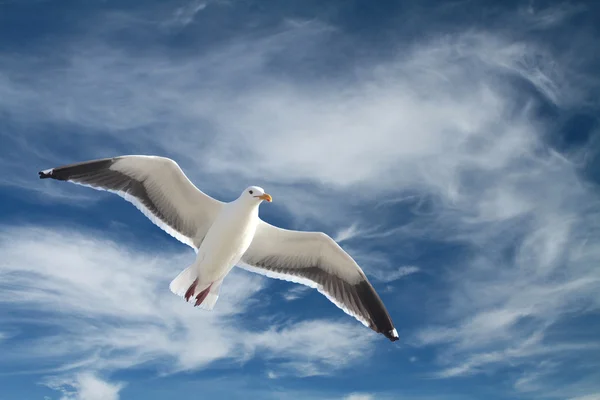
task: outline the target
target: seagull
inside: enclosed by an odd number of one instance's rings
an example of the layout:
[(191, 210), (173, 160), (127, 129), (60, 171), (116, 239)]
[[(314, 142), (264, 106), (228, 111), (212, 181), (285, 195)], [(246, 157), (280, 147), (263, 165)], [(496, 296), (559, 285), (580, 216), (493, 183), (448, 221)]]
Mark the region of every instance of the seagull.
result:
[(262, 201), (272, 202), (272, 197), (259, 186), (249, 186), (232, 202), (222, 202), (207, 195), (193, 184), (174, 160), (164, 157), (148, 155), (126, 155), (109, 158), (98, 159), (56, 167), (39, 172), (40, 179), (52, 178), (115, 193), (131, 203), (155, 224), (173, 237), (195, 249), (196, 260), (172, 280), (169, 286), (173, 293), (205, 310), (212, 310), (219, 296), (219, 291), (224, 278), (236, 266), (269, 277), (298, 283), (316, 289), (342, 310), (375, 332), (380, 333), (393, 342), (399, 337), (389, 314), (379, 296), (358, 264), (330, 237), (322, 232), (288, 230), (274, 226), (260, 219), (258, 211)]

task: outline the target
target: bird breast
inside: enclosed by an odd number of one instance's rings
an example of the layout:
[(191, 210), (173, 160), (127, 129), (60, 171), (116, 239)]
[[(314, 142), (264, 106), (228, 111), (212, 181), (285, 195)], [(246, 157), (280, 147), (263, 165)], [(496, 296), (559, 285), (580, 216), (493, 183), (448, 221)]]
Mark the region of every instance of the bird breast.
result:
[(252, 242), (259, 221), (257, 212), (228, 204), (222, 210), (216, 218), (206, 235), (198, 251), (197, 261), (199, 270), (199, 275), (203, 278), (213, 281), (221, 278), (228, 273), (241, 258)]

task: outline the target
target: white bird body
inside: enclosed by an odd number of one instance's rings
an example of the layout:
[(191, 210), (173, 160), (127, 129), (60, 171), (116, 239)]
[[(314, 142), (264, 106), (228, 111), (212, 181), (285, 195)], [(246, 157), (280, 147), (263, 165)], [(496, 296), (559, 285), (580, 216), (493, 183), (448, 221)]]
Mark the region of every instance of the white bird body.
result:
[(259, 222), (258, 209), (258, 203), (248, 202), (243, 196), (230, 203), (225, 204), (210, 227), (199, 248), (195, 264), (199, 278), (198, 287), (202, 288), (213, 282), (223, 279), (238, 262), (251, 244)]
[(272, 201), (271, 196), (258, 186), (247, 187), (235, 201), (225, 203), (206, 195), (193, 184), (173, 160), (156, 156), (129, 155), (88, 161), (40, 171), (40, 179), (49, 178), (66, 181), (115, 193), (132, 203), (154, 223), (169, 234), (197, 251), (196, 260), (170, 282), (170, 291), (188, 300), (195, 295), (195, 306), (210, 310), (215, 306), (223, 280), (235, 265), (268, 277), (299, 283), (316, 289), (342, 310), (376, 332), (381, 333), (392, 341), (398, 340), (398, 334), (384, 304), (360, 267), (332, 238), (322, 232), (305, 232), (278, 228), (259, 219), (259, 207), (263, 200)]
[(212, 223), (203, 238), (197, 236), (194, 241), (201, 243), (197, 250), (197, 256), (194, 263), (179, 274), (170, 284), (170, 291), (185, 298), (187, 302), (191, 297), (196, 297), (196, 306), (210, 310), (214, 307), (218, 297), (221, 284), (224, 278), (241, 259), (253, 241), (256, 230), (260, 220), (258, 213), (258, 208), (263, 199), (271, 202), (271, 197), (260, 187), (253, 186), (246, 189), (236, 200), (224, 204), (216, 214)]

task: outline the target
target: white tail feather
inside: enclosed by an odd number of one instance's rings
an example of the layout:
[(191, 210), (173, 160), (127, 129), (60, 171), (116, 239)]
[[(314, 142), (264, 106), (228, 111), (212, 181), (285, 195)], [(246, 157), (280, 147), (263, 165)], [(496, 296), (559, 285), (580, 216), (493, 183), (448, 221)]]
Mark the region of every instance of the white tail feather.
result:
[[(172, 280), (169, 286), (170, 290), (175, 294), (183, 298), (189, 288), (198, 277), (197, 266), (193, 264), (182, 271), (176, 278)], [(219, 295), (219, 291), (223, 280), (221, 279), (213, 283), (207, 296), (204, 300), (198, 307), (207, 310), (212, 310), (217, 302)], [(195, 301), (194, 296), (202, 291), (203, 287), (197, 286), (189, 301), (193, 304)]]
[(169, 286), (170, 290), (175, 294), (179, 296), (183, 297), (188, 289), (192, 284), (197, 277), (198, 279), (197, 269), (196, 265), (193, 264), (182, 271), (176, 278), (172, 280)]
[(212, 285), (208, 294), (204, 301), (197, 307), (207, 310), (212, 310), (214, 307), (219, 297), (219, 292), (223, 279), (215, 281)]

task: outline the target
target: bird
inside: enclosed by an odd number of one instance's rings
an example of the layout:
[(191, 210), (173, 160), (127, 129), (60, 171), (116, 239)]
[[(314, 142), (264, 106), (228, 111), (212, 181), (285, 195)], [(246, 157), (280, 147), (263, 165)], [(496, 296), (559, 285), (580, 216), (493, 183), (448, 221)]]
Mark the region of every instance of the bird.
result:
[(196, 256), (194, 262), (178, 274), (169, 284), (170, 291), (203, 310), (211, 310), (215, 307), (223, 280), (235, 266), (268, 277), (302, 284), (317, 290), (338, 307), (367, 327), (394, 342), (400, 337), (384, 304), (360, 266), (338, 243), (325, 233), (284, 229), (265, 222), (259, 216), (259, 206), (264, 202), (272, 203), (273, 197), (258, 186), (249, 186), (232, 202), (223, 202), (208, 195), (195, 186), (173, 159), (154, 155), (123, 155), (75, 163), (39, 171), (39, 178), (65, 181), (117, 194), (132, 204), (157, 226), (176, 239), (194, 249)]

